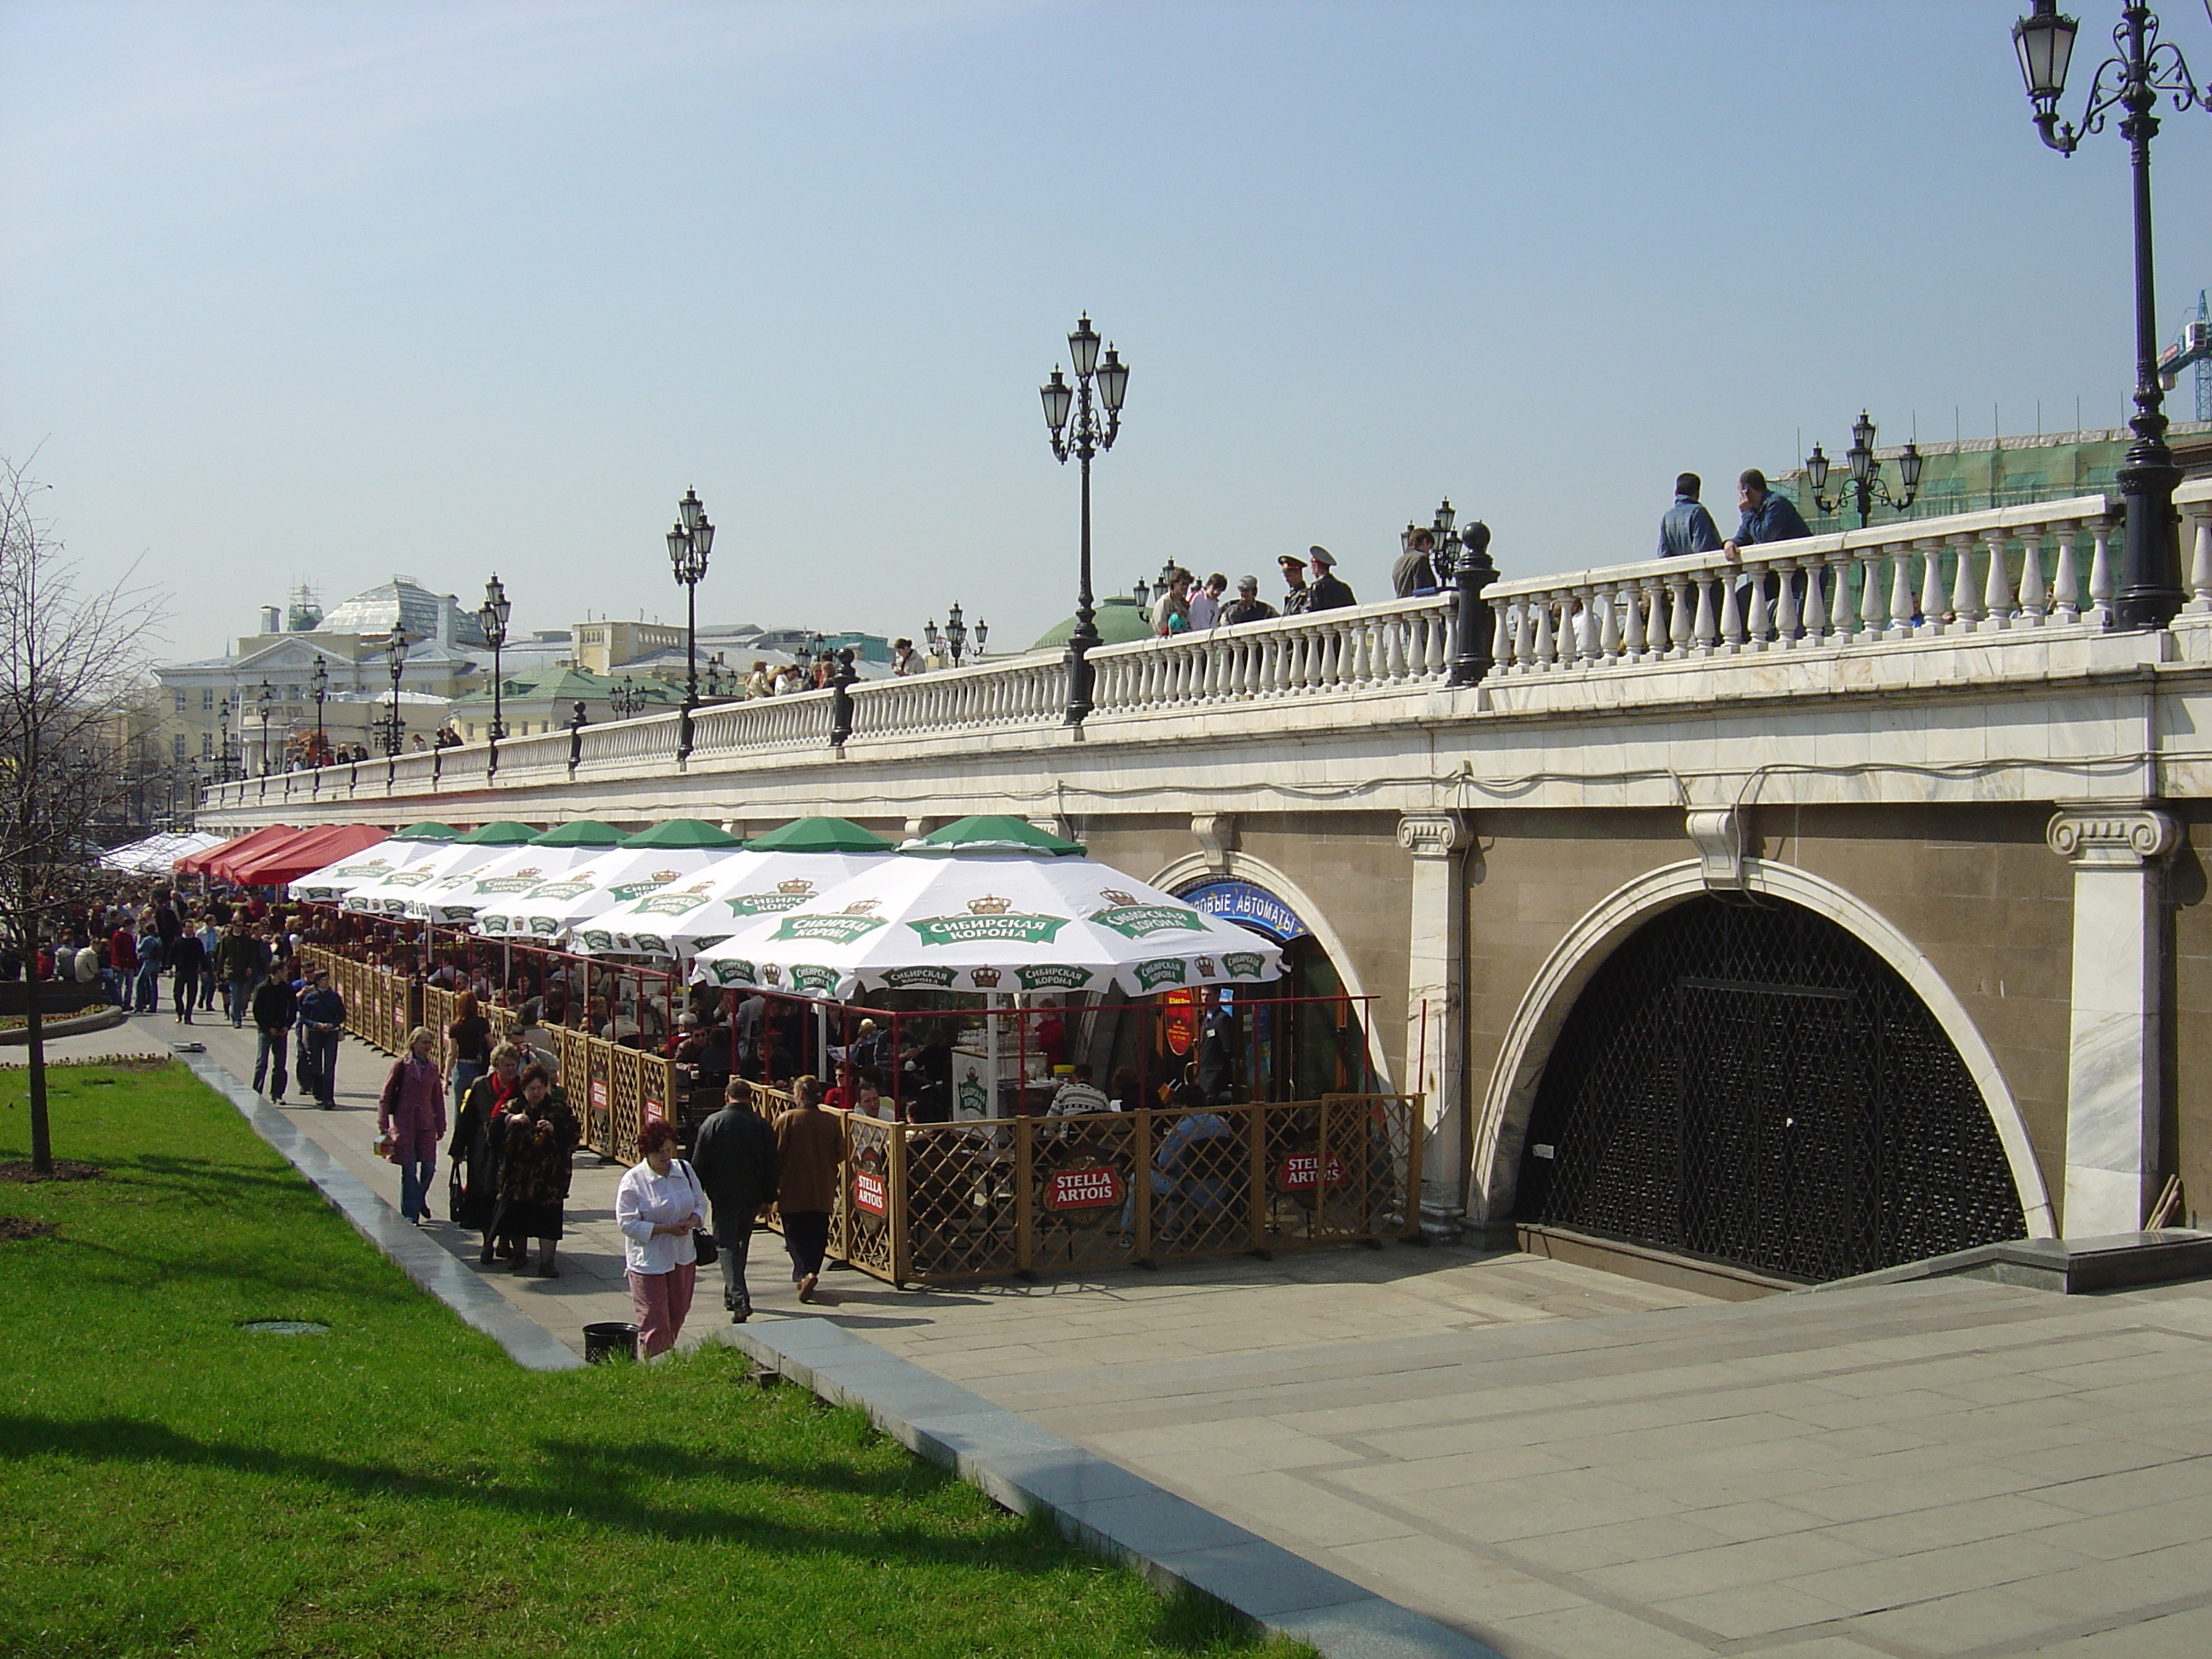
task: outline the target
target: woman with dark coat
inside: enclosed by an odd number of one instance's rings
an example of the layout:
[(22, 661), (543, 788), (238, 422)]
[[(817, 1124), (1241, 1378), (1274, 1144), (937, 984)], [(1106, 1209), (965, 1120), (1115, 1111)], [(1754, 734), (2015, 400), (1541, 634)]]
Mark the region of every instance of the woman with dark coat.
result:
[(543, 1065), (532, 1064), (520, 1073), (517, 1095), (507, 1103), (500, 1154), (499, 1190), (501, 1200), (493, 1229), (507, 1244), (518, 1273), (530, 1271), (522, 1240), (535, 1237), (541, 1243), (537, 1273), (546, 1279), (559, 1276), (554, 1261), (556, 1243), (562, 1233), (563, 1206), (570, 1186), (572, 1155), (581, 1139), (580, 1122)]
[(493, 1227), (499, 1204), (499, 1164), (506, 1132), (502, 1118), (517, 1090), (522, 1051), (512, 1044), (501, 1043), (490, 1052), (489, 1073), (475, 1079), (465, 1091), (448, 1152), (451, 1167), (459, 1181), (459, 1194), (452, 1219), (458, 1225), (483, 1233), (480, 1261), (492, 1263), (497, 1235)]

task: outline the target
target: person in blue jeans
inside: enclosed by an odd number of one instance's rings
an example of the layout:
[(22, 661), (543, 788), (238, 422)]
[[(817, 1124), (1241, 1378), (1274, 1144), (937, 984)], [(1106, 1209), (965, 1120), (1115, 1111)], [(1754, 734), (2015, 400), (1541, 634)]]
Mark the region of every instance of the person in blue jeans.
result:
[(257, 1092), (265, 1092), (271, 1101), (282, 1103), (286, 1091), (288, 1054), (291, 1035), (298, 1017), (298, 998), (280, 969), (273, 964), (263, 981), (252, 992), (249, 1008), (258, 1036), (252, 1084)]
[(380, 1094), (377, 1121), (380, 1137), (389, 1135), (392, 1144), (391, 1157), (401, 1171), (401, 1211), (404, 1218), (419, 1225), (430, 1218), (428, 1194), (434, 1175), (438, 1148), (448, 1127), (445, 1091), (435, 1059), (438, 1038), (428, 1028), (418, 1027), (410, 1034), (407, 1054), (395, 1060)]
[(300, 1069), (302, 1088), (310, 1091), (323, 1110), (335, 1109), (336, 1067), (347, 1011), (343, 997), (330, 985), (327, 971), (317, 969), (309, 976), (309, 988), (298, 1000)]
[(135, 976), (134, 1011), (141, 1014), (157, 1012), (161, 997), (161, 981), (166, 959), (164, 945), (158, 932), (149, 924), (137, 939), (138, 963)]

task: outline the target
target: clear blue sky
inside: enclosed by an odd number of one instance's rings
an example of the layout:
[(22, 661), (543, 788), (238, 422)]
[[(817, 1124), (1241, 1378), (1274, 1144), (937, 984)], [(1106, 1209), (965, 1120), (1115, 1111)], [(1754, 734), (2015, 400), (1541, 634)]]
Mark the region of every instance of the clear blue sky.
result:
[[(1076, 4), (982, 0), (835, 4), (44, 4), (0, 6), (0, 453), (35, 459), (62, 535), (97, 576), (137, 558), (174, 596), (169, 654), (201, 655), (304, 578), (331, 602), (398, 570), (474, 601), (495, 566), (526, 627), (562, 626), (591, 611), (681, 619), (661, 541), (678, 495), (696, 484), (721, 527), (702, 615), (909, 634), (956, 598), (1012, 647), (1073, 608), (1077, 481), (1048, 458), (1036, 391), (1083, 306), (1133, 365), (1125, 436), (1097, 477), (1100, 591), (1120, 591), (1167, 558), (1267, 581), (1277, 553), (1327, 543), (1364, 599), (1384, 596), (1397, 528), (1443, 495), (1491, 521), (1509, 574), (1644, 557), (1677, 469), (1700, 470), (1723, 512), (1741, 466), (1780, 470), (1817, 437), (1836, 453), (1863, 404), (1885, 436), (2009, 430), (2115, 422), (2130, 374), (2124, 153), (2113, 133), (2066, 161), (2036, 142), (2008, 36), (2017, 0)], [(2165, 327), (2212, 277), (2212, 118), (2170, 114), (2158, 154)], [(2212, 28), (2198, 0), (2169, 0), (2166, 30), (2212, 77)], [(2076, 0), (2084, 84), (2117, 0)]]

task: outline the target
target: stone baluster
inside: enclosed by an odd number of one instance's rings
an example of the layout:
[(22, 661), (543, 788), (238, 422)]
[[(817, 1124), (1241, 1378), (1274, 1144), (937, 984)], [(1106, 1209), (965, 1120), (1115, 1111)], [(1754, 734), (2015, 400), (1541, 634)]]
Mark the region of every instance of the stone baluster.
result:
[(2198, 506), (2185, 523), (2193, 532), (2193, 553), (2188, 585), (2191, 595), (2185, 610), (2191, 614), (2212, 613), (2212, 506)]
[(1973, 576), (1972, 551), (1974, 541), (1971, 535), (1960, 534), (1949, 538), (1955, 561), (1950, 608), (1956, 631), (1972, 632), (1980, 616)]
[(1772, 570), (1772, 566), (1765, 566), (1753, 574), (1749, 584), (1743, 625), (1739, 633), (1740, 641), (1748, 648), (1763, 648), (1771, 628), (1771, 611), (1766, 591), (1767, 580)]
[(1656, 643), (1659, 653), (1671, 659), (1686, 656), (1696, 638), (1694, 608), (1689, 598), (1689, 580), (1686, 575), (1671, 574), (1663, 579), (1667, 601), (1667, 630), (1659, 635)]
[(2002, 631), (2010, 625), (2014, 613), (2012, 586), (2006, 555), (2007, 533), (2001, 529), (1988, 532), (1986, 578), (1982, 598), (1982, 617), (1978, 628), (1984, 632)]
[(2097, 628), (2108, 629), (2112, 625), (2114, 586), (2110, 557), (2110, 544), (2113, 526), (2110, 520), (2100, 520), (2095, 526), (2088, 587), (2091, 607), (2088, 620)]
[(2058, 526), (2057, 562), (2051, 599), (2051, 617), (2057, 623), (2068, 625), (2079, 622), (2081, 610), (2081, 587), (2075, 552), (2079, 530), (2078, 524), (2069, 522)]
[(1801, 633), (1808, 631), (1800, 606), (1798, 574), (1804, 567), (1796, 559), (1783, 561), (1778, 567), (1779, 580), (1773, 623), (1776, 640), (1786, 648)]
[(2031, 627), (2041, 626), (2045, 617), (2047, 594), (2043, 574), (2042, 559), (2043, 532), (2031, 526), (2021, 532), (2023, 556), (2017, 598), (2021, 613), (2021, 625)]

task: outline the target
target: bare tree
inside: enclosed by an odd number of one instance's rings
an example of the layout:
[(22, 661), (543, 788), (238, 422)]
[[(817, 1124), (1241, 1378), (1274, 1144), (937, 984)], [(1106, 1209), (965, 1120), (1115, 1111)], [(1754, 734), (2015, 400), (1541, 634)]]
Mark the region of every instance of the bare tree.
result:
[(106, 589), (88, 590), (35, 503), (43, 489), (15, 463), (0, 457), (0, 929), (22, 959), (26, 978), (30, 1111), (33, 1169), (50, 1173), (52, 1161), (35, 957), (38, 943), (70, 902), (87, 894), (96, 848), (90, 838), (94, 826), (114, 815), (131, 787), (131, 770), (112, 738), (143, 678), (144, 648), (154, 635), (158, 598), (125, 578)]

